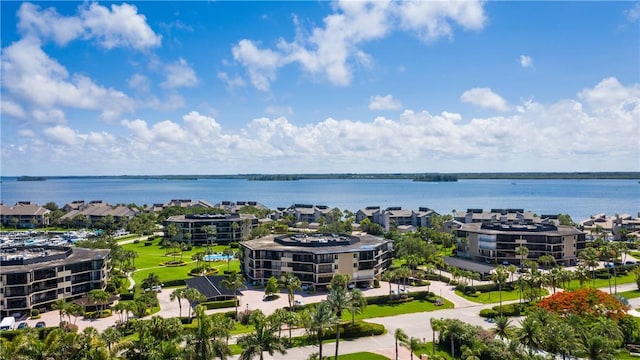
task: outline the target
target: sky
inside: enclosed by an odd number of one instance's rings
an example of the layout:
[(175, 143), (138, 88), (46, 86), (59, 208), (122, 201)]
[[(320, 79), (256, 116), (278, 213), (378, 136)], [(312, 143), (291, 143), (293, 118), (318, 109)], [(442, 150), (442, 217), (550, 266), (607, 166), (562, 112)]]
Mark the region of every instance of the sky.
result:
[(640, 171), (640, 2), (510, 2), (438, 1), (402, 2), (375, 1), (221, 2), (1, 2), (1, 176), (330, 173), (504, 172), (517, 171)]

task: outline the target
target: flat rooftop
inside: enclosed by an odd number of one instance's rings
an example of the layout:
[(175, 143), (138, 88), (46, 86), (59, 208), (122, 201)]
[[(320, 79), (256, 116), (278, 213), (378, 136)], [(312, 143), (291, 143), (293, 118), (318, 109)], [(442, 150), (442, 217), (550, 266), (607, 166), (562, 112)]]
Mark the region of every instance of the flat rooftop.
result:
[[(0, 266), (3, 274), (12, 273), (20, 273), (32, 270), (36, 270), (66, 265), (100, 259), (103, 259), (109, 255), (110, 249), (90, 249), (75, 247), (49, 246), (39, 246), (33, 247), (33, 250), (38, 249), (38, 251), (29, 251), (31, 247), (27, 247), (3, 248), (0, 257)], [(15, 252), (10, 251), (15, 248)]]
[(241, 242), (241, 245), (252, 250), (282, 251), (299, 252), (304, 252), (318, 254), (350, 252), (372, 250), (381, 245), (393, 242), (390, 240), (366, 234), (364, 235), (350, 235), (316, 234), (311, 235), (301, 234), (290, 234), (288, 235), (271, 235), (257, 239)]

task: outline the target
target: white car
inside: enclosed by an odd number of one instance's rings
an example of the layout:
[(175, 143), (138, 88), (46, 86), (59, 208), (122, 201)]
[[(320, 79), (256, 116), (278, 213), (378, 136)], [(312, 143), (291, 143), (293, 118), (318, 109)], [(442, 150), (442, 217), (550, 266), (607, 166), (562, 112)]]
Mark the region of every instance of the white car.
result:
[(294, 305), (304, 305), (304, 301), (299, 299), (295, 299), (294, 301)]

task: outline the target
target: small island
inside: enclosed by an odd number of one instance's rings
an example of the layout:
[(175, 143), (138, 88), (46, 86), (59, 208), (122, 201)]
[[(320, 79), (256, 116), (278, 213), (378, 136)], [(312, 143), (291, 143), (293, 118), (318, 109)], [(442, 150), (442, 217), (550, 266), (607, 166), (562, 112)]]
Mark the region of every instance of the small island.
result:
[(424, 174), (426, 175), (421, 175), (414, 178), (413, 181), (422, 182), (457, 182), (459, 178), (455, 175), (449, 174)]
[(16, 181), (46, 181), (46, 179), (45, 177), (27, 176), (19, 176), (21, 177), (17, 177)]
[(251, 176), (247, 178), (247, 180), (252, 181), (297, 181), (301, 179), (301, 177), (300, 176), (290, 175), (259, 175), (255, 176)]

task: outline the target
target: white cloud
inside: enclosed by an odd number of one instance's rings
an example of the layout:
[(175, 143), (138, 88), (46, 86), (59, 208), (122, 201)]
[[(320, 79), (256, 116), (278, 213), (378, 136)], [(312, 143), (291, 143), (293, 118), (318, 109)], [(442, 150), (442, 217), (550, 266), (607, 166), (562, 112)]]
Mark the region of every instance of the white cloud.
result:
[(249, 40), (243, 39), (231, 49), (235, 60), (239, 62), (247, 68), (251, 82), (257, 89), (265, 91), (269, 89), (270, 82), (274, 80), (276, 76), (276, 70), (282, 63), (282, 58), (280, 54), (274, 51), (268, 49), (264, 50), (258, 48), (255, 43)]
[(631, 87), (626, 87), (620, 83), (615, 77), (610, 77), (604, 79), (593, 88), (585, 88), (578, 94), (578, 98), (586, 100), (590, 104), (597, 106), (619, 105), (627, 102), (631, 102), (635, 101), (637, 106), (637, 99), (640, 98), (640, 86), (637, 84)]
[(183, 58), (179, 58), (175, 63), (165, 65), (166, 79), (161, 85), (166, 88), (192, 87), (199, 83), (195, 72)]
[[(87, 161), (100, 158), (102, 171), (108, 174), (173, 173), (200, 173), (279, 172), (313, 171), (322, 172), (363, 172), (380, 171), (380, 158), (385, 159), (385, 171), (414, 171), (417, 163), (436, 168), (453, 164), (464, 166), (466, 171), (483, 171), (490, 167), (495, 171), (580, 171), (576, 164), (593, 164), (592, 170), (637, 170), (640, 138), (640, 84), (624, 85), (612, 77), (579, 92), (575, 98), (544, 104), (528, 101), (518, 104), (519, 111), (501, 116), (467, 119), (454, 112), (432, 114), (427, 111), (405, 110), (397, 117), (377, 117), (365, 121), (326, 119), (305, 125), (296, 125), (283, 116), (252, 119), (239, 131), (223, 128), (214, 118), (192, 111), (175, 120), (170, 119), (154, 123), (143, 119), (120, 121), (124, 133), (117, 135), (98, 130), (84, 134), (63, 125), (43, 129), (44, 139), (40, 141), (38, 132), (31, 133), (35, 138), (14, 137), (2, 143), (3, 172), (20, 173), (20, 169), (33, 166), (45, 173), (60, 171), (80, 172)], [(613, 96), (604, 100), (600, 94), (612, 90)]]
[(218, 72), (218, 78), (223, 81), (226, 85), (228, 89), (231, 89), (243, 87), (246, 85), (244, 80), (239, 76), (237, 76), (233, 77), (228, 74), (225, 72)]
[(289, 116), (293, 115), (294, 112), (292, 107), (288, 106), (276, 106), (270, 105), (265, 109), (265, 113), (272, 116)]
[(2, 115), (7, 116), (11, 116), (19, 118), (23, 118), (27, 115), (25, 111), (20, 104), (6, 99), (2, 99), (0, 103), (0, 110)]
[(485, 24), (485, 15), (480, 1), (433, 2), (433, 1), (399, 3), (387, 1), (340, 1), (332, 4), (334, 12), (324, 18), (322, 26), (302, 30), (295, 14), (296, 37), (290, 42), (280, 38), (275, 49), (260, 48), (259, 44), (247, 39), (240, 40), (232, 49), (234, 59), (246, 68), (252, 83), (257, 89), (266, 91), (275, 79), (279, 68), (294, 63), (299, 64), (308, 74), (325, 78), (334, 85), (344, 86), (351, 83), (355, 65), (370, 67), (375, 60), (360, 47), (366, 43), (383, 38), (397, 28), (414, 33), (426, 41), (432, 41), (443, 36), (452, 37), (452, 24), (456, 24), (467, 30), (480, 30)]
[(393, 97), (393, 96), (389, 94), (385, 96), (378, 95), (371, 97), (370, 102), (368, 108), (371, 110), (397, 110), (403, 107), (402, 106), (401, 102)]
[(121, 113), (133, 110), (133, 102), (122, 92), (109, 88), (105, 88), (96, 84), (90, 79), (83, 75), (77, 74), (70, 75), (63, 66), (43, 52), (38, 41), (32, 38), (24, 38), (3, 49), (3, 54), (1, 62), (2, 78), (2, 87), (16, 98), (30, 103), (41, 109), (50, 109), (62, 106), (84, 109), (102, 110), (102, 117), (106, 120), (111, 120)]
[(398, 5), (398, 11), (400, 15), (402, 28), (418, 32), (418, 35), (426, 41), (432, 41), (440, 37), (453, 37), (452, 22), (468, 30), (478, 30), (482, 29), (486, 21), (486, 16), (485, 16), (481, 1), (412, 1), (410, 2), (403, 2)]
[(640, 19), (640, 2), (634, 2), (634, 3), (633, 7), (624, 11), (624, 13), (631, 22), (636, 21)]
[(25, 36), (35, 36), (42, 40), (52, 38), (58, 45), (64, 45), (78, 38), (95, 39), (100, 46), (109, 49), (116, 47), (127, 47), (142, 50), (161, 45), (162, 37), (154, 32), (146, 22), (146, 16), (137, 13), (137, 8), (131, 4), (111, 5), (110, 9), (95, 3), (79, 5), (77, 16), (62, 16), (52, 7), (42, 10), (38, 6), (28, 3), (23, 3), (18, 12), (19, 21), (18, 27)]
[(533, 66), (533, 60), (530, 56), (526, 55), (520, 55), (520, 65), (524, 68), (528, 68)]
[(44, 131), (44, 135), (51, 141), (61, 144), (65, 145), (72, 146), (77, 144), (79, 140), (78, 134), (72, 129), (66, 126), (58, 125), (53, 127), (47, 128)]
[(137, 13), (137, 9), (134, 5), (127, 4), (117, 5), (112, 3), (110, 11), (107, 7), (101, 6), (96, 3), (92, 3), (87, 6), (81, 7), (80, 14), (89, 37), (96, 38), (100, 45), (108, 49), (116, 47), (128, 47), (138, 49), (144, 49), (159, 46), (162, 38), (160, 35), (156, 35), (146, 22), (146, 17)]
[(127, 83), (129, 87), (143, 93), (149, 92), (150, 87), (150, 83), (148, 78), (145, 76), (141, 74), (134, 74), (128, 79)]
[(499, 95), (494, 92), (489, 88), (474, 88), (464, 92), (461, 96), (461, 101), (472, 104), (477, 105), (483, 108), (491, 109), (499, 111), (505, 111), (509, 110), (509, 107), (507, 101)]
[(52, 109), (47, 111), (41, 110), (34, 110), (32, 113), (32, 118), (40, 123), (47, 123), (62, 124), (66, 123), (65, 114), (62, 110), (58, 109)]

